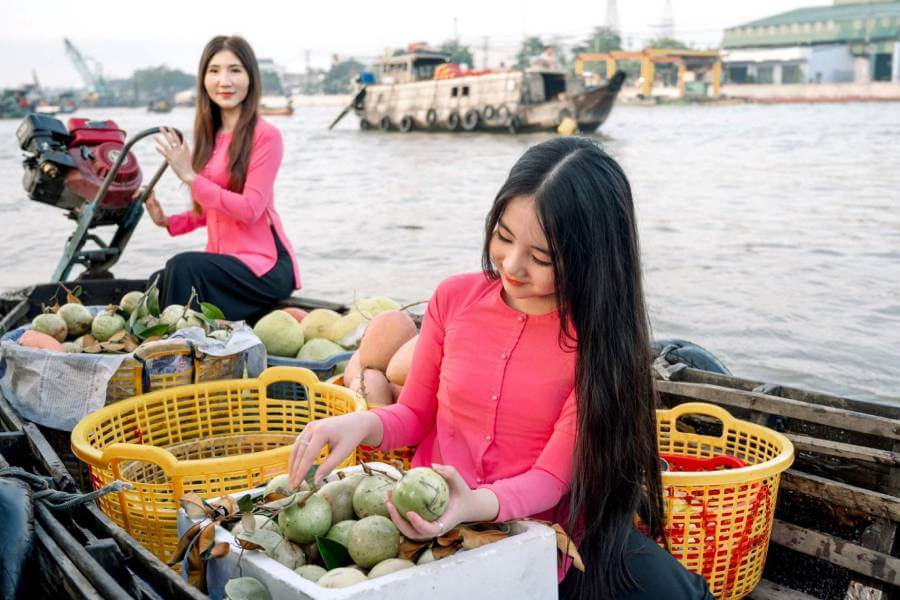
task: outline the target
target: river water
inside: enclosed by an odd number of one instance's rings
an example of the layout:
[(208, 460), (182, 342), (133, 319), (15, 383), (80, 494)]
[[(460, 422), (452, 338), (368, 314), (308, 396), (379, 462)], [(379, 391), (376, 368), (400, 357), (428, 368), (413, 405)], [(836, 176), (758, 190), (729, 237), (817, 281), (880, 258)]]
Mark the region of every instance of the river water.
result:
[[(711, 350), (737, 375), (877, 401), (900, 402), (900, 103), (867, 104), (616, 107), (598, 137), (623, 165), (632, 182), (638, 211), (647, 291), (655, 337), (680, 337)], [(439, 281), (450, 274), (479, 269), (483, 218), (513, 162), (527, 147), (551, 135), (444, 134), (359, 132), (352, 114), (331, 132), (325, 129), (340, 107), (303, 107), (291, 117), (271, 117), (285, 138), (285, 157), (277, 183), (277, 205), (298, 253), (305, 295), (341, 301), (381, 293), (405, 302), (426, 299)], [(22, 191), (20, 157), (14, 134), (19, 121), (0, 121), (0, 221), (7, 232), (0, 240), (0, 289), (11, 289), (49, 279), (73, 226), (59, 209), (28, 201)], [(144, 218), (114, 273), (121, 277), (146, 276), (179, 251), (203, 248), (205, 230), (174, 239)], [(82, 110), (81, 116), (112, 118), (131, 134), (159, 123), (190, 130), (193, 114), (189, 108), (159, 116), (135, 109)], [(182, 210), (190, 203), (187, 192), (169, 172), (157, 188), (166, 211)], [(148, 178), (159, 161), (147, 140), (135, 150)]]

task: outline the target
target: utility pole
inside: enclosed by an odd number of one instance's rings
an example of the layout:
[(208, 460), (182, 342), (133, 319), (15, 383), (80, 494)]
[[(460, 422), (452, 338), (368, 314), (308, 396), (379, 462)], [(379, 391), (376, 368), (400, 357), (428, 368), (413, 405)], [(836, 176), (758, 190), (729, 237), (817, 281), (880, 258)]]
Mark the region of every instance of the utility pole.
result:
[(488, 55), (489, 47), (489, 40), (488, 36), (485, 36), (483, 42), (483, 69), (488, 69), (489, 67)]

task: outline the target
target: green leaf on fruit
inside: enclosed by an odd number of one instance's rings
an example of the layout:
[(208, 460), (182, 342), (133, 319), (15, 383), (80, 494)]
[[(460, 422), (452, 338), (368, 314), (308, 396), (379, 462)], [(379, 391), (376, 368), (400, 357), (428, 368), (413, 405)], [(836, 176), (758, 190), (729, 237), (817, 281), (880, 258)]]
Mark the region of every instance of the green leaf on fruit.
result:
[(317, 536), (315, 539), (320, 554), (327, 570), (343, 567), (352, 564), (353, 562), (346, 547), (336, 541), (321, 536)]
[(312, 487), (317, 487), (314, 481), (315, 474), (318, 468), (318, 465), (312, 465), (305, 476), (304, 481)]
[(154, 285), (149, 292), (149, 295), (147, 301), (147, 307), (150, 314), (155, 317), (160, 317), (159, 291), (155, 287), (155, 282)]
[(223, 312), (216, 306), (210, 303), (204, 302), (200, 303), (202, 313), (205, 318), (212, 320), (223, 320), (226, 318)]
[(164, 336), (168, 331), (168, 325), (163, 323), (150, 327), (143, 328), (140, 332), (136, 331), (133, 331), (134, 335), (143, 340), (151, 337)]
[(250, 495), (246, 494), (238, 500), (238, 508), (241, 513), (247, 513), (251, 512), (254, 506), (253, 501)]

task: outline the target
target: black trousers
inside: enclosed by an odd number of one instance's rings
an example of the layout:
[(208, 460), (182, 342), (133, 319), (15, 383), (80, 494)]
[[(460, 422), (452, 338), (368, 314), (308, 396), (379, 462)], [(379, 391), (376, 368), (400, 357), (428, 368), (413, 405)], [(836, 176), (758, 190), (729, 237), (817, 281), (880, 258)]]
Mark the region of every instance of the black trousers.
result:
[[(714, 600), (703, 577), (688, 571), (673, 557), (648, 537), (633, 529), (630, 534), (626, 544), (626, 565), (629, 572), (638, 584), (638, 588), (622, 594), (615, 600)], [(559, 587), (559, 600), (596, 600), (577, 593), (577, 585), (582, 574), (572, 567)]]
[(280, 301), (290, 296), (294, 289), (294, 277), (293, 266), (290, 256), (272, 228), (278, 255), (276, 263), (267, 273), (258, 277), (240, 260), (231, 256), (205, 252), (188, 252), (177, 254), (167, 261), (165, 268), (152, 274), (149, 281), (159, 276), (160, 306), (164, 307), (173, 304), (185, 304), (190, 299), (192, 287), (197, 290), (199, 301), (211, 303), (220, 308), (228, 320), (256, 320)]

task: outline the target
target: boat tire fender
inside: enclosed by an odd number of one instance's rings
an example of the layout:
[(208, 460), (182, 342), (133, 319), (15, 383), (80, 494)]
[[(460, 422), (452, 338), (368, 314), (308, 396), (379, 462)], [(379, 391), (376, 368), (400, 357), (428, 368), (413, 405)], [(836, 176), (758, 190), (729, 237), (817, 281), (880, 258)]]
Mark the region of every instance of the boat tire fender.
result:
[(372, 124), (365, 118), (361, 118), (359, 124), (361, 130), (366, 131), (371, 129), (372, 128)]
[(379, 123), (379, 126), (382, 131), (390, 131), (392, 127), (392, 123), (389, 116), (383, 116)]
[(455, 131), (459, 130), (462, 124), (462, 120), (458, 112), (453, 111), (448, 117), (447, 126), (450, 131)]
[(515, 134), (519, 133), (522, 128), (522, 124), (521, 119), (517, 116), (512, 116), (509, 122), (508, 126), (510, 133)]
[(496, 115), (499, 121), (506, 124), (510, 116), (510, 111), (505, 104), (501, 104), (496, 111)]
[(426, 122), (429, 126), (433, 126), (437, 124), (438, 117), (437, 112), (434, 108), (430, 108), (426, 114)]
[(670, 364), (681, 363), (688, 367), (731, 376), (730, 370), (713, 353), (694, 343), (681, 339), (660, 339), (651, 341), (654, 356), (662, 355)]
[(486, 120), (492, 119), (496, 116), (497, 112), (492, 105), (488, 104), (483, 108), (482, 113), (482, 117)]
[(558, 124), (561, 124), (564, 120), (569, 118), (573, 118), (572, 112), (568, 108), (564, 108), (559, 111), (558, 118)]
[(399, 131), (406, 133), (412, 131), (414, 128), (415, 123), (412, 117), (406, 114), (401, 120), (399, 126)]
[(473, 131), (478, 128), (478, 126), (481, 120), (481, 116), (476, 109), (469, 109), (465, 114), (462, 121), (462, 125), (464, 130), (469, 131)]

